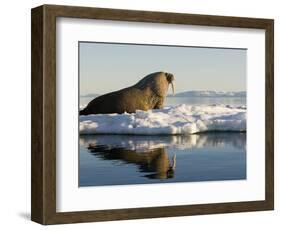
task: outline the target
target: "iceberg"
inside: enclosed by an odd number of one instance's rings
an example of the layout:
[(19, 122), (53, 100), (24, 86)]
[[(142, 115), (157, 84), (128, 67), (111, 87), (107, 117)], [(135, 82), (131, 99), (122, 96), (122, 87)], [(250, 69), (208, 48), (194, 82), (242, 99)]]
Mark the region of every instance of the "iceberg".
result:
[[(175, 94), (175, 97), (246, 97), (246, 91), (221, 91), (199, 90), (194, 90), (192, 91), (188, 91), (182, 92)], [(170, 94), (169, 96), (171, 96)]]
[(131, 114), (127, 113), (121, 114), (101, 114), (82, 116), (79, 117), (80, 123), (80, 134), (117, 134), (140, 135), (186, 135), (204, 132), (215, 131), (231, 131), (246, 132), (246, 106), (214, 105), (190, 105), (182, 104), (177, 106), (167, 107), (161, 109), (145, 111), (137, 111)]

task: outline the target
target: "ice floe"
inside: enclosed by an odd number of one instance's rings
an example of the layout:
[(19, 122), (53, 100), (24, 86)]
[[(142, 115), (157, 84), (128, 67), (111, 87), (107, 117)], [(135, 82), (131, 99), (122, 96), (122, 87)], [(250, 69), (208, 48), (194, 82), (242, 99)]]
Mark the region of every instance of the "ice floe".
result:
[(84, 116), (80, 116), (80, 134), (113, 134), (148, 135), (185, 135), (209, 131), (246, 131), (246, 106), (213, 105), (189, 105), (184, 104), (162, 109), (145, 111), (139, 111), (131, 114), (127, 113), (121, 114), (101, 114)]

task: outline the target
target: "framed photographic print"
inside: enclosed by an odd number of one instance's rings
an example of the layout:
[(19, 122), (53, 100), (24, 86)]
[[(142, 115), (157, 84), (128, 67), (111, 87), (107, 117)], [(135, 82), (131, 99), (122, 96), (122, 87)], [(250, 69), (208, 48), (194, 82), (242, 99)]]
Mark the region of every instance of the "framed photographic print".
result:
[(52, 224), (146, 218), (266, 210), (274, 209), (274, 101), (273, 62), (274, 58), (273, 19), (263, 19), (170, 13), (49, 5), (45, 5), (32, 9), (32, 202), (31, 219), (42, 224)]

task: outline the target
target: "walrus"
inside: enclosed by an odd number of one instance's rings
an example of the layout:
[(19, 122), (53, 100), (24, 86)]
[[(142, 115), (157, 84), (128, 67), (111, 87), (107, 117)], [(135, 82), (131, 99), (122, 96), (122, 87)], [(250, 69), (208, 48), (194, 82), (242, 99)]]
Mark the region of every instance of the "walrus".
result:
[(133, 86), (99, 96), (88, 103), (88, 104), (84, 109), (79, 112), (80, 115), (99, 114), (104, 114), (117, 113), (119, 114), (127, 112), (128, 113), (135, 113), (137, 109), (145, 111), (153, 109), (159, 109), (163, 108), (169, 85), (171, 84), (173, 93), (174, 95), (174, 86), (173, 82), (175, 79), (173, 74), (164, 72), (156, 72), (150, 74), (146, 76)]

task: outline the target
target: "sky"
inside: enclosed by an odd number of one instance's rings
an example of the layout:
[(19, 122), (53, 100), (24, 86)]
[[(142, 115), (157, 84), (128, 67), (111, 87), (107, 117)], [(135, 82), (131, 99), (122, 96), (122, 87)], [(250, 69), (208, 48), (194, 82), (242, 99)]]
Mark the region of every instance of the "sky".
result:
[(133, 85), (148, 74), (155, 72), (162, 71), (172, 73), (175, 77), (176, 93), (192, 90), (245, 91), (246, 89), (246, 60), (247, 50), (243, 49), (210, 48), (198, 47), (185, 47), (169, 46), (147, 45), (119, 44), (105, 43), (79, 42), (79, 67), (80, 89), (80, 95), (95, 94), (102, 94), (121, 89)]

